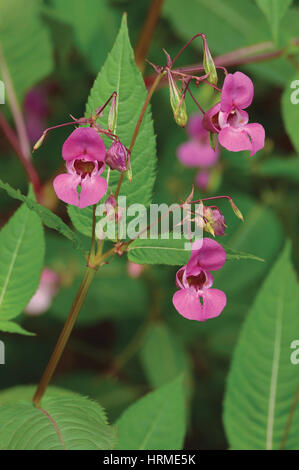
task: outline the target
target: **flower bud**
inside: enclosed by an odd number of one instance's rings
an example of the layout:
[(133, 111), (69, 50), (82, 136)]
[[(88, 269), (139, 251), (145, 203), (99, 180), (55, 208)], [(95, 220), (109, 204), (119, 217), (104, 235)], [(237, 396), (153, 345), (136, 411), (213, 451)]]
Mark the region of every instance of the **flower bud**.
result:
[(233, 210), (233, 211), (237, 217), (243, 221), (244, 223), (244, 218), (241, 212), (231, 198), (230, 200), (229, 198), (229, 201)]
[(204, 69), (206, 74), (209, 74), (208, 81), (213, 84), (217, 86), (218, 78), (216, 68), (211, 54), (205, 36), (203, 36), (204, 53), (203, 62)]
[(114, 141), (110, 148), (108, 150), (106, 154), (105, 161), (109, 166), (112, 170), (117, 170), (121, 172), (123, 172), (127, 170), (127, 151), (124, 145), (119, 141)]
[(44, 132), (41, 137), (38, 140), (33, 147), (33, 151), (35, 151), (39, 148), (40, 148), (44, 140), (46, 134)]
[(181, 127), (185, 127), (187, 123), (188, 119), (184, 97), (178, 88), (170, 72), (168, 72), (168, 76), (170, 95), (170, 101), (176, 123)]
[(204, 230), (210, 233), (214, 236), (216, 235), (219, 236), (223, 236), (225, 233), (226, 224), (225, 223), (225, 219), (220, 210), (216, 207), (217, 208), (207, 207), (203, 207), (203, 215), (205, 223), (204, 226)]

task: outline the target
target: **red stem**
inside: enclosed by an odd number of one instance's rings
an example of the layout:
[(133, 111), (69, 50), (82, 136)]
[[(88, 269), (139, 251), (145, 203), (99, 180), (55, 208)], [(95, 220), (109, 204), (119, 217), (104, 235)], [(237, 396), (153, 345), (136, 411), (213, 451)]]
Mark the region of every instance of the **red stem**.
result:
[(27, 159), (22, 150), (17, 137), (13, 130), (7, 121), (4, 115), (0, 111), (0, 127), (2, 128), (3, 132), (15, 153), (16, 153), (21, 163), (24, 168), (30, 182), (32, 183), (36, 197), (39, 202), (40, 199), (41, 189), (41, 185), (39, 177), (31, 161)]
[[(274, 47), (272, 41), (269, 41), (238, 49), (229, 53), (218, 56), (214, 60), (216, 67), (225, 67), (243, 65), (271, 60), (281, 57), (287, 52), (287, 48), (283, 48), (276, 50), (272, 50), (268, 52), (263, 52), (259, 54), (257, 53)], [(202, 63), (175, 69), (172, 71), (190, 74), (204, 71)], [(155, 75), (151, 75), (145, 78), (145, 84), (149, 88), (155, 79)], [(294, 38), (291, 42), (294, 46), (299, 46), (299, 38)]]
[(144, 66), (145, 59), (147, 55), (148, 51), (155, 29), (160, 16), (161, 9), (163, 5), (164, 0), (152, 0), (148, 11), (147, 16), (135, 49), (135, 60), (136, 64), (141, 71), (143, 70)]

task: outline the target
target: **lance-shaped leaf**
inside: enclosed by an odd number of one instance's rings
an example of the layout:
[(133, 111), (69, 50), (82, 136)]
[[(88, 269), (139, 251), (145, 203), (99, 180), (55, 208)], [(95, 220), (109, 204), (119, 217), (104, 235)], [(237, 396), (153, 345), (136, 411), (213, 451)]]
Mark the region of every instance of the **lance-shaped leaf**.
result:
[[(227, 386), (224, 411), (224, 422), (227, 435), (231, 448), (236, 449), (278, 449), (281, 443), (296, 390), (299, 383), (299, 376), (296, 367), (291, 361), (291, 344), (299, 330), (299, 292), (297, 279), (290, 260), (290, 245), (288, 244), (265, 281), (248, 316), (242, 329), (237, 347), (235, 351)], [(299, 449), (298, 441), (299, 423), (299, 408), (296, 409), (286, 443), (286, 449)]]
[(76, 233), (72, 230), (64, 223), (60, 217), (53, 213), (47, 208), (39, 204), (29, 195), (28, 197), (23, 195), (20, 191), (13, 188), (8, 184), (0, 180), (0, 188), (6, 191), (8, 195), (15, 199), (22, 201), (26, 204), (29, 209), (36, 213), (47, 227), (55, 230), (73, 242), (75, 248), (83, 250), (82, 244), (80, 239)]
[(12, 319), (18, 315), (25, 307), (38, 288), (44, 256), (44, 240), (42, 224), (39, 217), (24, 204), (15, 212), (15, 213), (0, 232), (0, 322)]
[(190, 367), (188, 355), (178, 337), (165, 325), (158, 323), (153, 323), (149, 328), (145, 336), (140, 352), (140, 358), (145, 372), (150, 384), (154, 387), (158, 387), (173, 380), (184, 372), (186, 376), (189, 371)]
[[(120, 30), (114, 45), (91, 90), (86, 109), (86, 116), (95, 113), (96, 109), (105, 103), (113, 91), (117, 92), (117, 115), (115, 132), (125, 146), (129, 147), (147, 93), (142, 76), (134, 61), (134, 56), (128, 34), (126, 15), (124, 15)], [(138, 203), (146, 206), (151, 202), (153, 186), (155, 179), (156, 157), (156, 145), (153, 124), (151, 116), (150, 107), (148, 107), (141, 125), (131, 156), (131, 162), (133, 178), (131, 184), (125, 177), (119, 194), (127, 196), (127, 205)], [(84, 230), (86, 219), (91, 220), (90, 209), (79, 209), (73, 206), (69, 206), (69, 214), (76, 228), (83, 233), (90, 235), (92, 230)], [(119, 172), (115, 170), (110, 173), (109, 183), (115, 189), (120, 176)], [(99, 121), (100, 125), (107, 129), (108, 125), (108, 110), (105, 110), (104, 115)], [(112, 141), (104, 138), (107, 149)]]
[[(128, 257), (130, 261), (140, 264), (155, 264), (178, 265), (183, 265), (187, 263), (191, 254), (190, 243), (185, 239), (176, 240), (172, 238), (168, 240), (164, 239), (140, 239), (136, 240), (129, 245), (128, 252)], [(259, 261), (263, 261), (263, 259), (251, 254), (225, 247), (227, 254), (227, 260), (232, 260), (247, 259)]]
[(299, 139), (298, 128), (297, 124), (299, 117), (299, 81), (297, 76), (295, 76), (294, 79), (288, 82), (282, 95), (281, 105), (283, 118), (284, 123), (286, 131), (293, 145), (297, 152), (299, 152)]
[(139, 400), (127, 409), (116, 423), (119, 438), (117, 448), (121, 450), (181, 450), (186, 429), (185, 404), (185, 399), (183, 389), (183, 378), (179, 377), (173, 381), (155, 390)]
[(262, 11), (266, 17), (269, 23), (274, 41), (277, 42), (278, 40), (280, 22), (287, 10), (290, 6), (294, 0), (256, 0), (257, 4)]
[(1, 2), (0, 31), (0, 48), (5, 59), (17, 95), (21, 100), (25, 92), (51, 72), (53, 64), (50, 38), (46, 26), (43, 22), (41, 16), (41, 0), (30, 1), (22, 0), (6, 0)]

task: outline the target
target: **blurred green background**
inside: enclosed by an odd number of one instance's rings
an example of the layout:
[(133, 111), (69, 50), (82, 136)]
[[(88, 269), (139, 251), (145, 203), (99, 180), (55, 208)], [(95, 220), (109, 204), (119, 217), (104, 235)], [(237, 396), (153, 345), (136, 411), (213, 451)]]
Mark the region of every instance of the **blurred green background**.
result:
[[(186, 387), (188, 391), (189, 413), (188, 431), (185, 448), (216, 449), (227, 448), (222, 422), (222, 401), (227, 373), (240, 328), (252, 304), (258, 289), (280, 253), (286, 237), (293, 241), (293, 256), (297, 269), (299, 260), (298, 202), (299, 162), (296, 150), (296, 136), (290, 140), (284, 127), (281, 106), (281, 96), (298, 73), (299, 62), (296, 49), (290, 46), (291, 39), (299, 37), (299, 1), (295, 1), (282, 20), (273, 50), (288, 48), (289, 53), (273, 60), (230, 67), (229, 72), (240, 70), (252, 78), (255, 88), (254, 102), (250, 109), (251, 122), (260, 122), (266, 129), (266, 147), (251, 159), (247, 152), (230, 153), (223, 148), (207, 196), (227, 194), (233, 197), (246, 219), (243, 225), (225, 204), (221, 205), (228, 227), (223, 243), (236, 249), (252, 253), (265, 259), (265, 264), (250, 260), (228, 262), (215, 277), (215, 285), (226, 292), (229, 302), (221, 316), (206, 323), (189, 322), (177, 314), (171, 301), (175, 288), (175, 268), (148, 265), (138, 279), (131, 279), (127, 273), (127, 261), (122, 258), (100, 270), (79, 318), (78, 323), (55, 376), (54, 383), (90, 396), (100, 402), (107, 410), (109, 419), (113, 422), (127, 406), (148, 391), (174, 378), (182, 371), (187, 371)], [(2, 0), (0, 7), (0, 40), (33, 143), (44, 128), (67, 121), (69, 114), (82, 117), (90, 88), (113, 44), (124, 11), (128, 12), (128, 23), (132, 45), (136, 45), (146, 17), (150, 2), (146, 0), (46, 0), (42, 1)], [(265, 16), (254, 0), (165, 0), (162, 13), (150, 45), (148, 60), (164, 65), (163, 47), (173, 56), (192, 35), (201, 32), (206, 33), (212, 53), (216, 56), (241, 48), (273, 40), (273, 33)], [(47, 230), (46, 235), (46, 265), (60, 273), (63, 284), (49, 311), (37, 318), (22, 314), (18, 319), (24, 328), (37, 333), (35, 337), (0, 334), (6, 346), (6, 365), (0, 369), (0, 388), (38, 382), (76, 291), (84, 263), (68, 241)], [(176, 156), (176, 147), (187, 139), (186, 132), (175, 124), (171, 113), (167, 88), (161, 88), (153, 98), (152, 109), (157, 140), (158, 170), (153, 202), (179, 202), (190, 192), (196, 172), (182, 166)], [(50, 179), (61, 163), (61, 145), (69, 133), (67, 127), (50, 136), (40, 151), (34, 156), (36, 167), (44, 183)], [(27, 183), (23, 169), (0, 132), (0, 171), (2, 179), (26, 193)], [(201, 44), (199, 40), (189, 47), (177, 65), (181, 66), (199, 63), (202, 59)], [(2, 227), (18, 205), (2, 192), (0, 202)], [(209, 103), (209, 91), (203, 86), (197, 97), (204, 103)], [(64, 204), (58, 204), (54, 210), (69, 222)], [(1, 109), (12, 123), (8, 106), (1, 104)], [(144, 76), (152, 74), (152, 68), (146, 64)], [(196, 112), (193, 104), (188, 101), (190, 113)], [(49, 189), (49, 205), (53, 204), (53, 195)]]

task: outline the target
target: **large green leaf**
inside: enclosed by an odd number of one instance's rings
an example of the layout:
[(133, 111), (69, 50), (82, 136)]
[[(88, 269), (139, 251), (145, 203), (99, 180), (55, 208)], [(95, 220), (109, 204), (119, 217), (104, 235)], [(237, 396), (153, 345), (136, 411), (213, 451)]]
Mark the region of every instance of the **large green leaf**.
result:
[(145, 371), (150, 383), (154, 387), (158, 387), (173, 380), (182, 373), (188, 371), (190, 365), (187, 354), (184, 350), (180, 342), (179, 338), (174, 335), (164, 324), (156, 324), (151, 325), (145, 337), (140, 353), (140, 357)]
[(30, 196), (26, 197), (20, 191), (13, 188), (8, 184), (0, 180), (0, 189), (4, 190), (13, 198), (24, 202), (27, 206), (27, 207), (38, 215), (46, 226), (57, 231), (67, 238), (71, 240), (76, 248), (83, 250), (82, 244), (80, 239), (77, 234), (66, 225), (62, 220), (62, 219), (52, 212), (47, 208), (39, 204)]
[(10, 73), (14, 87), (19, 98), (22, 98), (25, 92), (51, 72), (53, 64), (51, 50), (51, 45), (47, 30), (40, 17), (40, 12), (41, 0), (32, 0), (29, 2), (25, 0), (2, 0), (1, 5), (0, 30), (0, 45)]
[(58, 450), (62, 449), (71, 450), (109, 450), (113, 448), (116, 439), (114, 430), (107, 423), (105, 414), (100, 406), (84, 397), (69, 393), (67, 395), (46, 397), (42, 401), (41, 408), (35, 408), (30, 400), (25, 400), (14, 402), (6, 403), (5, 407), (0, 405), (0, 449), (5, 450)]
[(110, 4), (109, 7), (106, 0), (88, 0), (88, 6), (80, 0), (65, 0), (62, 2), (59, 0), (53, 0), (55, 10), (51, 13), (56, 13), (56, 17), (64, 21), (73, 27), (76, 42), (79, 49), (84, 55), (94, 70), (97, 72), (104, 62), (108, 51), (111, 49), (118, 27), (119, 14)]
[(283, 94), (281, 103), (282, 107), (282, 113), (286, 131), (293, 145), (297, 152), (299, 152), (299, 140), (298, 125), (297, 125), (299, 117), (299, 95), (298, 90), (299, 84), (298, 80), (295, 76), (294, 79), (287, 83)]
[[(130, 244), (128, 250), (128, 256), (129, 260), (138, 264), (155, 264), (178, 265), (183, 265), (187, 263), (190, 257), (191, 252), (190, 249), (190, 243), (185, 239), (175, 240), (177, 239), (158, 239), (154, 240), (148, 239), (138, 239)], [(260, 258), (245, 252), (235, 250), (229, 247), (225, 247), (227, 254), (227, 259), (230, 260), (251, 259), (249, 260), (264, 261)]]
[(24, 203), (15, 213), (0, 232), (0, 321), (6, 321), (14, 318), (23, 310), (35, 292), (39, 284), (40, 277), (44, 256), (44, 240), (42, 224), (39, 218), (34, 212), (29, 210)]
[[(90, 116), (100, 106), (104, 103), (115, 90), (118, 94), (116, 133), (124, 145), (129, 147), (139, 115), (147, 94), (142, 76), (135, 64), (133, 51), (129, 39), (126, 18), (124, 14), (121, 27), (113, 47), (91, 90), (86, 109), (86, 116)], [(156, 147), (154, 130), (149, 106), (142, 122), (131, 157), (133, 179), (131, 185), (125, 177), (119, 194), (127, 196), (127, 206), (133, 203), (138, 203), (146, 206), (151, 202), (153, 186), (155, 179), (156, 157)], [(76, 228), (86, 234), (90, 235), (91, 231), (83, 228), (86, 220), (90, 220), (90, 209), (79, 209), (70, 205), (69, 214)], [(115, 170), (110, 173), (109, 184), (115, 188), (121, 174)], [(107, 110), (99, 122), (106, 129), (108, 113)], [(107, 146), (111, 145), (111, 141), (105, 140)]]
[(276, 42), (278, 41), (278, 37), (280, 22), (282, 18), (285, 14), (287, 10), (290, 6), (294, 0), (256, 0), (256, 2), (259, 7), (265, 15), (269, 23), (274, 41)]
[[(290, 259), (290, 245), (287, 245), (264, 283), (248, 316), (242, 330), (234, 356), (229, 376), (226, 394), (224, 413), (224, 421), (228, 439), (233, 449), (278, 449), (282, 438), (295, 392), (299, 382), (298, 374), (290, 359), (291, 352), (290, 345), (299, 330), (299, 294), (298, 283)], [(299, 423), (299, 408), (297, 408), (287, 442), (286, 449), (299, 449), (298, 441)]]
[(182, 377), (181, 377), (155, 390), (139, 400), (125, 411), (117, 422), (118, 434), (119, 438), (117, 448), (121, 450), (178, 450), (182, 449), (186, 426), (185, 411), (185, 401), (182, 382)]
[[(8, 388), (0, 391), (0, 406), (9, 404), (24, 400), (31, 401), (34, 394), (36, 390), (36, 386), (32, 385), (24, 385), (18, 386)], [(75, 395), (75, 393), (56, 386), (49, 386), (45, 393), (45, 397), (50, 398), (61, 397), (71, 397)]]

